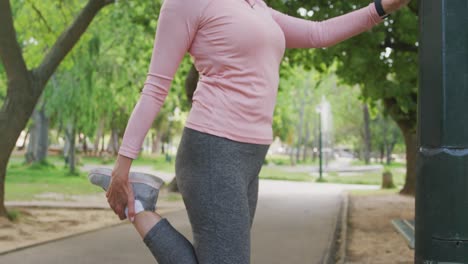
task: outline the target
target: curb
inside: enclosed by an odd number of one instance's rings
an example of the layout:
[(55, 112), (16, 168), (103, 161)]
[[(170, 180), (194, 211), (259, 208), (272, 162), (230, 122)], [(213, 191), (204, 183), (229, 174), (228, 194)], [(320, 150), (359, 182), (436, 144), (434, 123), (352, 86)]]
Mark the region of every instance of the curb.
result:
[(349, 213), (349, 196), (347, 192), (343, 192), (343, 202), (340, 215), (340, 220), (339, 218), (340, 223), (338, 225), (339, 230), (336, 243), (338, 244), (334, 255), (335, 257), (335, 262), (333, 263), (340, 264), (345, 264), (346, 262), (347, 237), (347, 225)]
[[(56, 242), (67, 239), (83, 235), (94, 232), (111, 228), (116, 227), (121, 225), (130, 224), (128, 221), (123, 221), (118, 223), (117, 223), (106, 226), (75, 233), (70, 234), (60, 237), (49, 240), (47, 240), (23, 246), (20, 246), (16, 248), (3, 251), (0, 251), (0, 256), (1, 256), (20, 251), (39, 246), (50, 243)], [(167, 214), (181, 210), (183, 210), (179, 208), (172, 208), (174, 209), (162, 210), (158, 213), (162, 214)], [(66, 209), (87, 209), (85, 208), (63, 208)], [(53, 207), (51, 208), (55, 209), (59, 209), (61, 208)], [(32, 207), (27, 207), (30, 208)], [(43, 208), (45, 207), (40, 207)]]
[(329, 241), (329, 246), (322, 259), (319, 264), (334, 264), (339, 262), (336, 262), (337, 257), (337, 253), (340, 251), (341, 243), (340, 244), (342, 226), (344, 211), (347, 206), (347, 199), (346, 201), (347, 195), (343, 192), (339, 195), (341, 196), (340, 203), (340, 208), (336, 218), (334, 222), (334, 227)]
[(329, 248), (321, 262), (321, 264), (344, 264), (346, 256), (346, 243), (348, 208), (348, 194), (345, 190), (341, 194), (341, 200), (340, 209), (337, 217), (335, 223), (335, 227), (333, 232), (331, 236), (331, 240)]
[(113, 224), (108, 226), (90, 230), (85, 231), (76, 233), (53, 239), (40, 242), (31, 244), (30, 245), (22, 246), (12, 249), (1, 252), (0, 251), (0, 256), (6, 255), (7, 254), (12, 253), (34, 247), (63, 240), (94, 232), (98, 231), (99, 230), (103, 230), (122, 225), (127, 224), (129, 223), (125, 222), (121, 222), (123, 223), (119, 223)]

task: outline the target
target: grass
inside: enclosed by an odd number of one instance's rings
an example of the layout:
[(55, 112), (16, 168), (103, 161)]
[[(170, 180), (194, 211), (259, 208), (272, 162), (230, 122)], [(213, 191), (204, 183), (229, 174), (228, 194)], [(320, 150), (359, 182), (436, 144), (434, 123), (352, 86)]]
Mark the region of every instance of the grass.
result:
[[(291, 165), (291, 161), (289, 156), (287, 155), (268, 155), (265, 160), (265, 164), (272, 164), (280, 166), (283, 165)], [(300, 165), (314, 165), (318, 164), (318, 160), (314, 160), (308, 159), (305, 161), (298, 161), (297, 164)], [(302, 158), (302, 154), (301, 152), (301, 156)]]
[[(371, 172), (373, 173), (363, 173), (358, 175), (348, 176), (341, 176), (337, 173), (333, 173), (324, 176), (324, 180), (329, 183), (348, 184), (352, 184), (375, 185), (381, 185), (382, 181), (382, 177), (381, 173)], [(393, 181), (396, 186), (400, 186), (404, 184), (405, 180), (405, 173), (393, 173)]]
[(285, 171), (277, 167), (276, 168), (272, 168), (264, 166), (261, 171), (259, 177), (262, 179), (280, 180), (299, 181), (312, 181), (313, 177), (308, 174), (310, 173), (302, 172), (291, 172)]
[[(132, 165), (139, 166), (152, 166), (155, 170), (167, 172), (174, 172), (174, 168), (175, 164), (174, 161), (174, 157), (172, 157), (170, 162), (166, 161), (166, 157), (162, 155), (156, 155), (158, 156), (150, 155), (141, 155), (131, 163)], [(116, 157), (110, 156), (112, 157), (103, 157), (85, 156), (81, 156), (80, 159), (81, 164), (79, 165), (86, 164), (92, 164), (99, 165), (97, 164), (107, 165), (111, 165), (115, 163)], [(64, 163), (63, 158), (60, 156), (54, 155), (56, 156), (48, 156), (48, 162), (55, 164), (60, 164), (60, 165)], [(15, 157), (15, 160), (9, 160), (12, 161), (16, 161), (19, 159)]]
[(399, 162), (393, 162), (389, 165), (384, 164), (376, 162), (372, 162), (369, 164), (364, 164), (366, 163), (362, 160), (355, 160), (351, 162), (351, 165), (356, 166), (376, 165), (382, 165), (386, 168), (391, 168), (389, 169), (396, 168), (403, 168), (407, 165), (405, 163)]
[[(5, 184), (6, 191), (5, 196), (6, 201), (17, 201), (38, 200), (37, 195), (44, 193), (53, 193), (62, 194), (66, 196), (73, 195), (81, 195), (92, 194), (102, 192), (101, 189), (89, 183), (86, 173), (79, 172), (75, 175), (70, 175), (67, 168), (63, 166), (64, 162), (62, 156), (49, 156), (46, 163), (41, 164), (27, 165), (23, 165), (24, 157), (22, 156), (11, 157), (9, 164)], [(175, 172), (173, 157), (171, 162), (167, 162), (164, 156), (149, 156), (142, 155), (138, 159), (134, 160), (133, 165), (139, 166), (144, 165), (152, 166), (155, 170), (173, 173)], [(92, 164), (113, 164), (116, 158), (85, 157), (81, 157), (81, 163)]]
[(377, 195), (381, 195), (398, 194), (400, 190), (400, 188), (396, 188), (392, 189), (388, 189), (370, 190), (350, 190), (349, 193), (356, 196), (364, 196)]
[[(170, 161), (166, 161), (166, 157), (163, 155), (156, 155), (158, 156), (150, 155), (141, 155), (132, 162), (132, 166), (152, 166), (154, 170), (172, 173), (176, 172), (175, 171), (175, 161), (174, 163), (175, 158), (171, 155)], [(91, 164), (102, 164), (106, 165), (110, 164), (114, 164), (115, 160), (115, 157), (106, 158), (98, 157), (82, 157), (82, 163)]]
[(78, 175), (70, 175), (67, 168), (48, 164), (32, 165), (26, 165), (16, 162), (11, 162), (7, 170), (6, 185), (6, 200), (31, 200), (36, 199), (36, 195), (43, 193), (57, 193), (67, 195), (91, 194), (101, 192), (99, 188), (89, 183), (85, 173), (78, 172)]
[[(10, 161), (7, 172), (6, 183), (6, 200), (32, 200), (37, 199), (37, 195), (43, 193), (54, 193), (66, 195), (81, 195), (98, 193), (102, 191), (100, 188), (89, 184), (85, 173), (80, 172), (76, 175), (69, 175), (68, 169), (58, 164), (63, 164), (63, 160), (58, 156), (52, 156), (48, 158), (48, 163), (30, 166), (24, 165), (22, 157), (13, 157)], [(281, 166), (264, 166), (261, 171), (260, 178), (263, 179), (297, 181), (316, 181), (317, 177), (311, 175), (307, 172), (290, 172)], [(381, 185), (382, 174), (374, 172), (350, 176), (345, 176), (335, 172), (324, 175), (324, 182), (343, 184), (352, 184)], [(133, 164), (138, 165), (150, 165), (156, 170), (174, 173), (174, 158), (168, 163), (163, 155), (157, 156), (142, 156), (135, 160)], [(403, 186), (405, 178), (404, 173), (396, 173), (394, 170), (393, 179), (396, 186)], [(107, 161), (97, 157), (83, 157), (81, 162), (97, 164), (102, 164)], [(280, 160), (289, 162), (288, 157), (282, 156), (269, 157), (270, 160), (276, 160), (272, 163), (281, 163)], [(171, 196), (168, 200), (177, 200), (181, 197)], [(395, 168), (405, 166), (397, 163), (392, 166)], [(398, 189), (391, 189), (384, 192), (396, 192)], [(393, 170), (390, 166), (385, 169)], [(109, 162), (113, 163), (114, 159)]]

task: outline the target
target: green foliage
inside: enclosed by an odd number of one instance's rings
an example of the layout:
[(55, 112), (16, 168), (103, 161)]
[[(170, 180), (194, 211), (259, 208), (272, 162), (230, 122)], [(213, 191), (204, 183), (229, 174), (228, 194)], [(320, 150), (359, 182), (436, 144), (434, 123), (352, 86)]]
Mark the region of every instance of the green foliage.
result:
[(393, 152), (397, 144), (404, 145), (404, 143), (401, 131), (398, 127), (394, 120), (390, 119), (387, 114), (385, 116), (383, 107), (378, 107), (382, 109), (375, 116), (372, 120), (370, 125), (371, 127), (371, 135), (372, 145), (375, 151), (379, 151), (383, 154), (387, 151)]
[[(365, 33), (330, 48), (317, 50), (314, 60), (315, 65), (331, 65), (338, 60), (337, 74), (343, 82), (353, 85), (357, 84), (361, 86), (363, 98), (373, 101), (386, 100), (387, 111), (395, 121), (406, 120), (412, 120), (414, 127), (416, 118), (416, 103), (418, 62), (417, 51), (418, 29), (417, 16), (409, 8), (405, 8), (394, 14), (380, 25)], [(357, 7), (367, 5), (369, 1), (341, 1), (330, 8), (330, 4), (319, 4), (320, 10), (314, 18), (319, 20), (338, 15), (352, 10), (355, 3)], [(394, 102), (390, 106), (389, 101)]]
[[(60, 1), (52, 0), (35, 1), (31, 0), (16, 0), (11, 2), (14, 20), (14, 24), (17, 34), (18, 43), (20, 43), (28, 68), (33, 68), (37, 67), (44, 57), (47, 51), (51, 48), (62, 31), (67, 28), (86, 3), (85, 1), (73, 0)], [(86, 38), (86, 34), (82, 37)], [(63, 63), (67, 64), (67, 60)]]
[(281, 155), (267, 155), (266, 159), (264, 160), (266, 161), (265, 165), (269, 164), (280, 165), (288, 165), (290, 164), (290, 160), (289, 156)]
[[(392, 15), (380, 25), (367, 32), (332, 47), (321, 49), (293, 49), (286, 52), (284, 65), (291, 67), (299, 65), (307, 69), (312, 68), (323, 71), (336, 66), (336, 73), (341, 81), (352, 86), (359, 85), (363, 98), (375, 102), (383, 100), (388, 112), (395, 121), (406, 121), (415, 129), (416, 122), (417, 78), (418, 66), (417, 50), (418, 32), (417, 11), (418, 1), (412, 1), (409, 8), (404, 8)], [(331, 2), (327, 0), (308, 1), (304, 0), (266, 0), (267, 4), (284, 13), (301, 18), (301, 13), (306, 14), (302, 18), (316, 21), (320, 21), (340, 15), (368, 5), (369, 0), (337, 1)]]
[[(46, 87), (43, 98), (46, 103), (47, 113), (51, 120), (51, 127), (60, 130), (68, 124), (74, 124), (78, 133), (83, 133), (89, 138), (93, 138), (99, 123), (104, 120), (106, 129), (116, 129), (121, 137), (131, 113), (137, 101), (145, 79), (152, 52), (157, 20), (162, 1), (144, 1), (122, 1), (102, 10), (82, 37), (76, 46), (64, 60)], [(26, 0), (12, 2), (13, 11), (18, 40), (22, 47), (25, 59), (29, 68), (38, 66), (47, 50), (51, 48), (59, 34), (72, 22), (86, 2), (75, 0), (60, 1), (52, 0), (38, 1)], [(182, 63), (176, 76), (165, 104), (158, 117), (163, 122), (155, 122), (155, 129), (169, 132), (165, 139), (169, 141), (170, 135), (180, 132), (184, 118), (175, 118), (169, 125), (168, 117), (173, 115), (175, 109), (188, 111), (188, 103), (183, 91), (184, 78), (192, 63), (188, 55)], [(6, 90), (3, 69), (0, 65), (0, 101), (4, 97)]]
[(10, 221), (14, 222), (19, 221), (20, 215), (21, 217), (21, 212), (18, 210), (10, 210), (7, 212), (7, 216)]

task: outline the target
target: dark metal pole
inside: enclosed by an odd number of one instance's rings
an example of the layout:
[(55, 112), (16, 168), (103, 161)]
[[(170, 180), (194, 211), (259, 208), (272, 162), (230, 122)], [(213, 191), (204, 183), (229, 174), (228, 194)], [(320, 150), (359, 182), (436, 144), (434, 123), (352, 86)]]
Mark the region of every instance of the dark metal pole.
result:
[(418, 136), (419, 144), (416, 201), (416, 240), (415, 263), (420, 264), (453, 263), (468, 263), (468, 0), (421, 0), (419, 9), (420, 27), (420, 74)]
[(319, 116), (319, 181), (322, 181), (323, 179), (323, 158), (322, 141), (322, 125), (321, 112), (321, 108), (318, 114)]

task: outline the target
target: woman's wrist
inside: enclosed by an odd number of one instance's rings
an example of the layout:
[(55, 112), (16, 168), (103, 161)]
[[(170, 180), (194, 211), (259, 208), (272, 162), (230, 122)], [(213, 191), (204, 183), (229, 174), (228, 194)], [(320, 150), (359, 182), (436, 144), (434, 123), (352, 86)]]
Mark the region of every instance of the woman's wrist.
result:
[(384, 12), (388, 15), (398, 10), (403, 7), (403, 6), (409, 2), (408, 0), (375, 0), (377, 6), (378, 3), (376, 2), (380, 2), (381, 6), (382, 7)]
[(388, 14), (385, 10), (382, 3), (382, 0), (374, 0), (375, 9), (376, 9), (378, 15), (383, 18), (387, 16), (388, 16)]
[[(130, 158), (119, 154), (116, 160), (114, 168), (114, 171), (125, 172), (124, 174), (128, 176), (128, 171), (129, 173), (130, 169), (133, 159)], [(120, 177), (120, 174), (119, 175)]]

